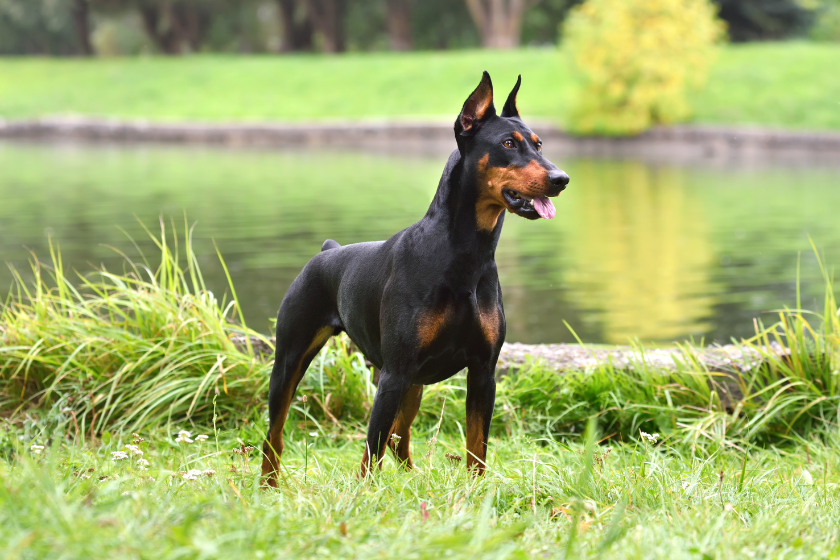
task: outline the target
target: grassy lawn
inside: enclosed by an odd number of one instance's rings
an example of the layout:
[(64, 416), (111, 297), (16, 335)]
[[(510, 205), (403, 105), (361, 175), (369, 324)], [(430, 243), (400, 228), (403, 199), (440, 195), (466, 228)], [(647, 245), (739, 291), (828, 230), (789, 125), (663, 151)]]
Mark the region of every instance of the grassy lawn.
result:
[[(277, 490), (260, 490), (258, 451), (243, 460), (235, 433), (224, 432), (203, 442), (176, 443), (174, 434), (144, 432), (138, 448), (150, 465), (142, 471), (136, 454), (125, 447), (134, 441), (130, 433), (105, 443), (71, 444), (57, 438), (37, 454), (29, 446), (48, 443), (34, 432), (0, 431), (0, 443), (6, 455), (0, 462), (0, 548), (4, 558), (291, 558), (640, 558), (687, 559), (770, 558), (828, 558), (840, 555), (840, 485), (837, 435), (788, 447), (741, 452), (733, 448), (714, 452), (640, 442), (587, 447), (582, 436), (567, 444), (515, 435), (493, 441), (489, 472), (479, 481), (470, 476), (463, 465), (444, 458), (446, 453), (462, 453), (462, 438), (443, 435), (430, 453), (424, 439), (413, 440), (418, 469), (405, 473), (388, 457), (381, 473), (362, 481), (356, 476), (362, 443), (348, 434), (288, 432), (283, 481)], [(112, 453), (122, 450), (129, 458), (113, 460)]]
[[(110, 59), (97, 60), (12, 58), (0, 59), (0, 115), (8, 119), (60, 114), (78, 114), (171, 121), (185, 120), (212, 121), (246, 120), (299, 121), (410, 119), (451, 120), (486, 68), (492, 74), (498, 95), (506, 95), (519, 72), (524, 76), (519, 106), (526, 117), (538, 117), (562, 122), (574, 93), (576, 79), (566, 58), (556, 49), (523, 49), (511, 52), (471, 51), (349, 54), (340, 56), (233, 57), (229, 56), (197, 56), (178, 59), (156, 58)], [(699, 123), (746, 124), (804, 129), (840, 129), (840, 80), (836, 80), (836, 65), (840, 55), (840, 45), (791, 42), (725, 46), (706, 88), (690, 97)]]

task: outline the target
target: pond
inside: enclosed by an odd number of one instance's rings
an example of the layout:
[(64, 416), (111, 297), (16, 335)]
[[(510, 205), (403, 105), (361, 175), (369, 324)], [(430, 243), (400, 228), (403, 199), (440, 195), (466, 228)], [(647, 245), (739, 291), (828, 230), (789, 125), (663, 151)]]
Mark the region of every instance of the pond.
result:
[[(547, 154), (572, 177), (570, 187), (556, 200), (557, 218), (532, 222), (508, 215), (497, 254), (508, 324), (508, 341), (533, 343), (575, 341), (570, 326), (585, 343), (663, 342), (687, 339), (724, 342), (754, 333), (753, 317), (772, 322), (774, 309), (795, 306), (799, 273), (803, 307), (821, 310), (824, 286), (809, 237), (823, 253), (829, 269), (840, 263), (840, 167), (652, 163), (640, 161), (571, 158)], [(0, 259), (24, 270), (32, 251), (44, 260), (49, 258), (48, 238), (59, 244), (66, 268), (86, 272), (101, 264), (118, 271), (123, 267), (112, 246), (135, 258), (153, 255), (153, 247), (141, 224), (158, 233), (160, 216), (183, 233), (185, 216), (195, 226), (195, 245), (208, 285), (220, 296), (228, 287), (213, 247), (214, 239), (229, 267), (249, 325), (267, 333), (289, 283), (327, 237), (342, 244), (386, 238), (422, 217), (434, 192), (448, 152), (438, 149), (415, 155), (371, 152), (238, 150), (215, 147), (0, 143)], [(13, 282), (9, 269), (2, 267), (0, 285), (4, 291)]]

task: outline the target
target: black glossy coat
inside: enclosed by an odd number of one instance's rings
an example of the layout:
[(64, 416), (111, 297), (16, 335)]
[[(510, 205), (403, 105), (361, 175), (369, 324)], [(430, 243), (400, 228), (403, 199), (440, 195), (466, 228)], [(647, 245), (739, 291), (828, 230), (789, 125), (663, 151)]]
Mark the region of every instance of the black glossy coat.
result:
[(504, 310), (494, 254), (502, 229), (505, 209), (534, 220), (540, 216), (522, 196), (556, 196), (566, 185), (569, 178), (541, 155), (539, 140), (520, 119), (515, 104), (519, 80), (499, 117), (494, 112), (491, 80), (485, 71), (481, 84), (466, 102), (454, 128), (458, 147), (446, 163), (436, 194), (424, 218), (387, 240), (342, 246), (328, 239), (292, 284), (281, 305), (277, 321), (275, 362), (270, 382), (269, 401), (270, 426), (264, 449), (263, 473), (272, 486), (282, 447), (282, 432), (293, 394), (309, 363), (329, 337), (344, 331), (381, 372), (362, 462), (362, 475), (367, 473), (375, 456), (380, 462), (387, 444), (410, 469), (410, 426), (420, 404), (423, 386), (444, 380), (468, 368), (467, 419), (467, 465), (482, 473), (495, 397), (495, 367), (505, 336)]

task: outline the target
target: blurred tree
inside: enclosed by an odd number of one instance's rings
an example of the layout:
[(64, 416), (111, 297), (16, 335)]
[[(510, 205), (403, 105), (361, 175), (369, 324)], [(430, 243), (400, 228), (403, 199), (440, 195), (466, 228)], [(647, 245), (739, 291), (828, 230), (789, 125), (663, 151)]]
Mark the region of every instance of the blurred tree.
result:
[(480, 39), (465, 2), (446, 0), (424, 0), (415, 4), (412, 13), (414, 47), (420, 49), (435, 49), (472, 48), (480, 45)]
[(404, 51), (411, 50), (413, 45), (412, 37), (411, 16), (412, 0), (387, 0), (387, 23), (390, 46), (391, 50), (400, 51)]
[(89, 5), (87, 0), (72, 0), (72, 4), (70, 9), (79, 46), (82, 54), (89, 56), (93, 54), (93, 50), (90, 39), (90, 26)]
[(539, 4), (526, 11), (523, 16), (521, 39), (522, 44), (555, 45), (559, 42), (559, 32), (562, 24), (571, 9), (576, 5), (582, 2), (582, 0), (542, 0)]
[(143, 22), (145, 31), (163, 53), (170, 54), (178, 54), (188, 51), (199, 51), (206, 31), (212, 17), (212, 9), (209, 2), (201, 2), (197, 0), (138, 0), (137, 7)]
[(715, 0), (719, 7), (719, 17), (727, 23), (729, 35), (732, 41), (741, 42), (746, 41), (779, 39), (804, 34), (814, 21), (816, 2), (813, 7), (800, 0)]
[(92, 50), (89, 39), (88, 18), (88, 8), (86, 0), (0, 0), (0, 54), (82, 55), (92, 54)]
[(344, 23), (347, 37), (347, 50), (364, 51), (386, 50), (390, 48), (389, 37), (387, 27), (387, 0), (348, 0), (347, 13)]
[(322, 51), (330, 53), (336, 53), (346, 50), (346, 36), (344, 27), (347, 4), (347, 0), (306, 0), (306, 5), (308, 17), (315, 31), (319, 35), (322, 42)]
[(481, 36), (482, 44), (485, 48), (493, 48), (510, 49), (519, 46), (523, 14), (529, 8), (537, 4), (541, 0), (465, 0), (471, 16)]
[(281, 52), (307, 51), (312, 49), (313, 43), (313, 29), (312, 24), (308, 17), (305, 4), (295, 0), (277, 0), (282, 27)]

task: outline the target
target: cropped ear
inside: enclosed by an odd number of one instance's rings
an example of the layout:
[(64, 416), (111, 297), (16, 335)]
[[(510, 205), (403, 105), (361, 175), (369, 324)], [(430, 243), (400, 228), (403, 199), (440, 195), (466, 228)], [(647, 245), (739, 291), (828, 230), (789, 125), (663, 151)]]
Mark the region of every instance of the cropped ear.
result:
[(455, 125), (455, 129), (456, 135), (466, 135), (474, 133), (477, 129), (481, 121), (497, 114), (493, 102), (493, 91), (491, 79), (487, 71), (484, 71), (481, 82), (468, 98), (464, 104), (462, 110), (457, 119)]
[(519, 117), (518, 107), (517, 109), (516, 101), (521, 82), (521, 75), (519, 75), (516, 83), (509, 95), (502, 110), (501, 117)]

